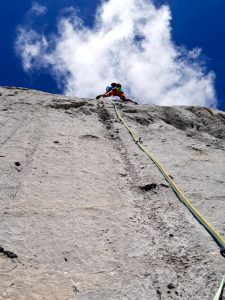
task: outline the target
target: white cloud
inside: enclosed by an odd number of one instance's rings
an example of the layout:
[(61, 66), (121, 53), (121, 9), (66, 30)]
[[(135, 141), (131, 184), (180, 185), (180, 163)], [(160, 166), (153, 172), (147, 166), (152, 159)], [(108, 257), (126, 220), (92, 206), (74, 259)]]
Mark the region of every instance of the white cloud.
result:
[(96, 95), (103, 92), (105, 86), (114, 81), (121, 82), (127, 94), (142, 103), (152, 103), (162, 105), (193, 105), (216, 106), (216, 97), (214, 87), (214, 72), (206, 73), (204, 66), (200, 60), (201, 50), (197, 48), (190, 51), (173, 44), (171, 37), (171, 14), (168, 6), (155, 7), (151, 0), (111, 0), (102, 2), (97, 11), (94, 28), (85, 27), (75, 11), (68, 17), (60, 17), (57, 34), (48, 38), (31, 29), (21, 28), (17, 35), (16, 49), (22, 60), (25, 71), (39, 69), (48, 67), (60, 86), (63, 86), (65, 94), (92, 98)]
[(33, 14), (37, 15), (37, 16), (46, 14), (47, 10), (47, 8), (46, 7), (41, 5), (36, 2), (34, 2), (33, 1), (32, 6), (30, 10), (30, 13)]
[(34, 66), (43, 67), (44, 65), (44, 60), (43, 63), (40, 59), (40, 58), (43, 54), (45, 56), (46, 51), (48, 44), (48, 43), (45, 37), (30, 29), (28, 30), (24, 28), (20, 27), (18, 29), (18, 34), (15, 46), (16, 46), (17, 51), (21, 51), (18, 53), (22, 59), (22, 62), (24, 70), (27, 71), (31, 70)]

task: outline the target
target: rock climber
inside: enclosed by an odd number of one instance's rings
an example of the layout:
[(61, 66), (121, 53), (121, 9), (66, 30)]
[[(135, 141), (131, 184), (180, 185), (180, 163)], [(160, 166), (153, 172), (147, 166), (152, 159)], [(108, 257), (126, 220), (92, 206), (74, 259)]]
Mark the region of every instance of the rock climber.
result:
[(117, 96), (120, 97), (121, 100), (125, 102), (130, 102), (135, 104), (139, 104), (138, 103), (126, 97), (123, 91), (122, 92), (122, 87), (120, 83), (111, 83), (111, 86), (107, 86), (106, 89), (106, 93), (97, 96), (96, 99), (100, 99), (98, 98), (103, 97)]

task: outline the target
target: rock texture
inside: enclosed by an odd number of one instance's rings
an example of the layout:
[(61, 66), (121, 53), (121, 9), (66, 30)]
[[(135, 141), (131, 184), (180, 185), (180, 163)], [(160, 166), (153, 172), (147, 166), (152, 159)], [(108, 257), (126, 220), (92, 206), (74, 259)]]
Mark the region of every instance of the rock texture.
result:
[[(213, 299), (225, 271), (225, 260), (219, 253), (218, 246), (179, 201), (155, 166), (135, 144), (127, 131), (117, 118), (111, 102), (67, 97), (18, 88), (0, 88), (0, 153), (1, 187), (0, 252), (0, 299), (60, 299), (149, 299), (153, 300), (176, 299)], [(220, 233), (225, 237), (225, 114), (219, 111), (196, 107), (163, 107), (144, 105), (121, 105), (121, 112), (128, 123), (142, 138), (146, 146), (162, 163), (193, 204)]]

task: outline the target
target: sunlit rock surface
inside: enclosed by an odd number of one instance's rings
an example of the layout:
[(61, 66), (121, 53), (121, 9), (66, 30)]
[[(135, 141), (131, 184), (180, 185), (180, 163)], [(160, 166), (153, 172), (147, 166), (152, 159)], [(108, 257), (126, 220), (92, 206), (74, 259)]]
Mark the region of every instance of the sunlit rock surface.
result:
[[(155, 166), (136, 145), (125, 128), (118, 120), (111, 101), (75, 98), (16, 88), (0, 88), (0, 182), (1, 194), (0, 245), (4, 250), (0, 248), (0, 299), (49, 299), (149, 299), (153, 300), (168, 299), (213, 299), (225, 271), (225, 260), (219, 253), (219, 248), (205, 230), (179, 201)], [(181, 189), (192, 203), (223, 237), (225, 236), (225, 114), (219, 111), (196, 107), (165, 107), (124, 104), (119, 109), (127, 123), (142, 139), (149, 150), (159, 159)]]

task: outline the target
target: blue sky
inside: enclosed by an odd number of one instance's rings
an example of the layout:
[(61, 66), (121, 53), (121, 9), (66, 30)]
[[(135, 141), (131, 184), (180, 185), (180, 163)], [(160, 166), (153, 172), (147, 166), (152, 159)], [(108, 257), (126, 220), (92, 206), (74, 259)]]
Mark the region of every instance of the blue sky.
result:
[[(54, 79), (50, 76), (48, 72), (37, 72), (29, 74), (25, 74), (22, 67), (20, 59), (16, 55), (14, 48), (14, 45), (16, 37), (16, 30), (17, 26), (25, 21), (24, 19), (26, 14), (29, 10), (33, 2), (29, 0), (9, 0), (5, 1), (1, 1), (0, 8), (0, 26), (1, 48), (0, 63), (1, 67), (0, 74), (0, 85), (15, 86), (21, 86), (45, 91), (55, 93), (59, 93), (63, 92), (58, 88)], [(51, 0), (46, 1), (39, 1), (37, 2), (48, 7), (48, 14), (42, 18), (41, 22), (48, 24), (47, 31), (56, 31), (56, 21), (62, 9), (71, 5), (79, 8), (85, 22), (91, 25), (93, 17), (98, 1), (88, 0), (56, 0), (58, 1)]]
[[(94, 20), (96, 8), (100, 1), (88, 0), (58, 0), (36, 1), (41, 5), (47, 6), (47, 14), (38, 17), (36, 16), (29, 17), (27, 14), (32, 5), (33, 1), (23, 0), (8, 0), (1, 3), (0, 18), (0, 25), (1, 48), (0, 63), (1, 67), (0, 76), (0, 85), (23, 86), (55, 93), (62, 93), (62, 91), (57, 85), (55, 78), (49, 70), (44, 68), (36, 69), (24, 72), (21, 61), (21, 58), (17, 56), (14, 47), (17, 34), (16, 29), (18, 25), (32, 23), (32, 29), (39, 31), (44, 31), (46, 35), (57, 32), (56, 26), (63, 9), (71, 6), (76, 7), (77, 14), (83, 19), (85, 26), (92, 27)], [(225, 20), (224, 16), (225, 6), (225, 1), (221, 0), (155, 0), (155, 5), (168, 4), (171, 10), (172, 16), (171, 24), (172, 28), (172, 38), (175, 45), (180, 46), (184, 45), (189, 50), (197, 47), (202, 49), (202, 54), (201, 59), (204, 59), (206, 70), (214, 72), (216, 76), (215, 85), (219, 108), (225, 110), (225, 91), (224, 87), (225, 75)]]

